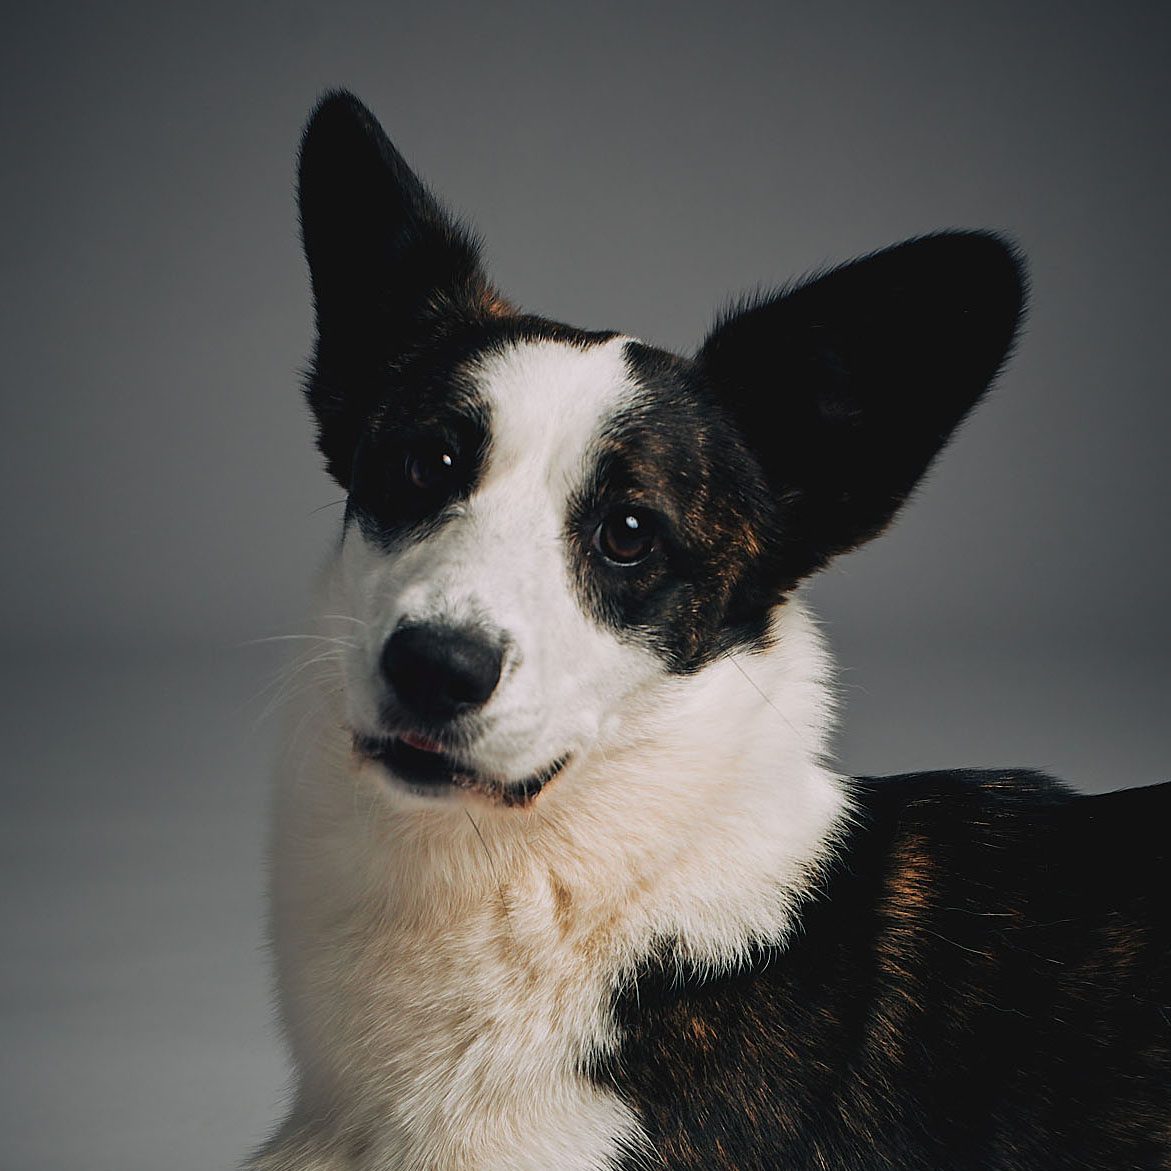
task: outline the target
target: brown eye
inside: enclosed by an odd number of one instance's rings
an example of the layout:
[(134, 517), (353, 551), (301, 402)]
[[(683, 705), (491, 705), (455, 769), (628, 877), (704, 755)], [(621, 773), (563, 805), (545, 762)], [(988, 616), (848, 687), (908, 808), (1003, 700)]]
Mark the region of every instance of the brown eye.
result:
[(459, 462), (454, 451), (439, 445), (408, 452), (404, 466), (404, 475), (409, 484), (417, 490), (431, 494), (448, 492), (454, 486), (458, 476)]
[(645, 559), (657, 545), (657, 526), (653, 514), (639, 508), (625, 506), (611, 512), (602, 522), (594, 533), (593, 546), (607, 560), (620, 565), (632, 565)]

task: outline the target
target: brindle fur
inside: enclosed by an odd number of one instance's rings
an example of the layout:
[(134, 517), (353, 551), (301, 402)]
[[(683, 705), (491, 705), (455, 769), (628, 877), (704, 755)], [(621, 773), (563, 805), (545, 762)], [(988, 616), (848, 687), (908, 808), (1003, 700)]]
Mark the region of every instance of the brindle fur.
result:
[(1152, 1171), (1171, 1167), (1171, 915), (1169, 911), (1171, 784), (1094, 796), (1078, 795), (1046, 777), (1026, 772), (940, 772), (856, 782), (856, 823), (803, 917), (800, 935), (785, 948), (758, 950), (741, 971), (714, 980), (677, 966), (670, 950), (628, 982), (614, 1002), (624, 1035), (621, 1050), (593, 1074), (635, 1101), (657, 1148), (674, 1170), (822, 1168), (844, 1171)]

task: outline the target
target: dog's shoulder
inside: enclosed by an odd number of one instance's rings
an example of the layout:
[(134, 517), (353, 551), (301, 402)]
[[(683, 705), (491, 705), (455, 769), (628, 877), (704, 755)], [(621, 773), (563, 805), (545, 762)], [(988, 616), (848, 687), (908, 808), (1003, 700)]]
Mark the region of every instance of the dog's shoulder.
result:
[[(1170, 901), (1162, 893), (1171, 865), (1166, 829), (1171, 813), (1171, 783), (1087, 795), (1043, 774), (1026, 770), (960, 770), (859, 779), (853, 784), (858, 831), (848, 840), (841, 866), (889, 910), (908, 914), (916, 905), (946, 917), (999, 910), (1020, 925), (1066, 927), (1063, 952), (1096, 945), (1088, 930), (1096, 924), (1132, 921), (1151, 930), (1167, 925)], [(928, 897), (934, 892), (949, 901)]]
[[(937, 771), (853, 780), (852, 787), (858, 832), (847, 841), (847, 849), (874, 860), (885, 851), (896, 856), (913, 842), (923, 844), (958, 882), (976, 874), (992, 876), (998, 868), (1073, 866), (1111, 887), (1130, 874), (1167, 863), (1167, 845), (1159, 823), (1171, 815), (1171, 782), (1098, 794), (1079, 793), (1063, 782), (1031, 769)], [(1102, 869), (1107, 859), (1122, 868), (1111, 875)]]
[[(964, 770), (855, 781), (853, 822), (805, 909), (797, 934), (783, 942), (757, 946), (740, 970), (715, 976), (674, 963), (668, 948), (626, 984), (614, 1001), (623, 1041), (605, 1070), (637, 1102), (656, 1144), (680, 1167), (823, 1166), (868, 1168), (1161, 1167), (1171, 1102), (1171, 943), (1166, 888), (1171, 784), (1088, 797), (1038, 773)], [(1053, 1163), (1056, 1138), (1084, 1162)]]

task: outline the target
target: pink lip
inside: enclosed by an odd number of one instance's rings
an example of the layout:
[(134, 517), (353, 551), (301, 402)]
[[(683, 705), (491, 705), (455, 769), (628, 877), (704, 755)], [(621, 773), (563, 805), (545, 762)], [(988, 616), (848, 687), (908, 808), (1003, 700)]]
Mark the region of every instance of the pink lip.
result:
[(443, 748), (439, 743), (412, 732), (402, 732), (399, 737), (402, 742), (411, 748), (428, 753), (439, 754), (443, 752)]

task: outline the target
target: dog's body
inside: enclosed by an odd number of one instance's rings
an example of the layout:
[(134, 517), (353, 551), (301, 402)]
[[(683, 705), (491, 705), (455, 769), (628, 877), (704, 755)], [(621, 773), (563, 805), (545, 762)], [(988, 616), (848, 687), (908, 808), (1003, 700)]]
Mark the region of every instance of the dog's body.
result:
[(873, 781), (840, 778), (824, 762), (831, 711), (828, 659), (793, 590), (831, 557), (881, 531), (998, 368), (1013, 336), (1022, 296), (1016, 261), (994, 237), (956, 233), (909, 242), (728, 317), (690, 361), (611, 333), (588, 333), (516, 313), (486, 283), (473, 244), (436, 206), (358, 102), (335, 94), (317, 110), (302, 148), (300, 202), (320, 332), (308, 389), (328, 467), (349, 494), (343, 537), (322, 589), (320, 677), (301, 697), (278, 787), (273, 892), (280, 998), (298, 1077), (291, 1118), (251, 1165), (259, 1171), (598, 1171), (641, 1167), (823, 1169), (1171, 1168), (1171, 982), (1163, 827), (1171, 787), (1086, 798), (1030, 773), (937, 774)]

